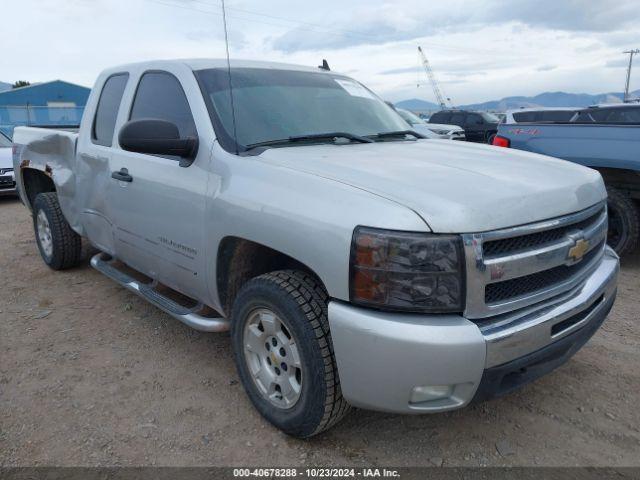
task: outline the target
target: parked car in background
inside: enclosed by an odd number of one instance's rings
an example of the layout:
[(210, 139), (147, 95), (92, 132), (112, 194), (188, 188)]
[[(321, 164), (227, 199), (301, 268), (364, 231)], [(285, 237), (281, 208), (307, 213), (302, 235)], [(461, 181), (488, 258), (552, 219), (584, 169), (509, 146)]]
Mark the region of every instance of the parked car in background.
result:
[(537, 108), (525, 108), (510, 110), (506, 112), (506, 115), (502, 123), (515, 124), (513, 123), (542, 122), (569, 122), (580, 108), (560, 107), (539, 107)]
[[(14, 160), (22, 200), (32, 213), (36, 243), (44, 262), (55, 270), (79, 264), (82, 236), (101, 251), (91, 259), (92, 267), (194, 329), (228, 331), (239, 378), (254, 406), (266, 419), (291, 436), (310, 437), (336, 424), (351, 406), (407, 414), (443, 412), (507, 393), (563, 365), (599, 328), (614, 304), (619, 266), (616, 254), (606, 245), (606, 190), (599, 173), (575, 164), (524, 152), (424, 138), (358, 81), (324, 69), (260, 62), (203, 59), (148, 62), (111, 68), (101, 73), (90, 95), (79, 132), (25, 127), (16, 127)], [(233, 105), (228, 78), (233, 76)]]
[(497, 127), (500, 122), (499, 118), (493, 114), (485, 112), (480, 112), (460, 110), (444, 110), (435, 113), (429, 118), (429, 123), (436, 124), (447, 124), (456, 125), (464, 129), (465, 135), (467, 141), (482, 143), (491, 143), (497, 131)]
[(458, 140), (465, 140), (465, 132), (461, 127), (454, 125), (436, 124), (427, 122), (413, 113), (405, 109), (395, 108), (399, 115), (415, 130), (419, 133), (422, 133), (429, 136), (427, 132), (434, 134), (439, 138)]
[(12, 141), (4, 133), (0, 132), (0, 196), (11, 195), (16, 195), (16, 185), (13, 166), (12, 155)]
[(608, 190), (609, 225), (608, 243), (621, 255), (637, 249), (640, 236), (640, 104), (615, 104), (595, 106), (579, 110), (573, 114), (570, 121), (554, 123), (542, 122), (532, 122), (511, 124), (507, 123), (499, 125), (498, 134), (494, 141), (494, 145), (513, 148), (556, 157), (596, 169), (602, 175)]

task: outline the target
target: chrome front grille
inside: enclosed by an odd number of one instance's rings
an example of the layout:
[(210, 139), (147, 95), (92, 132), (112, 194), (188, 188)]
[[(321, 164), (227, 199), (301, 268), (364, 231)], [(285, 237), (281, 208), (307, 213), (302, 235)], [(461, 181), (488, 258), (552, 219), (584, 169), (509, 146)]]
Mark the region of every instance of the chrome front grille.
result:
[(538, 223), (496, 231), (463, 235), (467, 268), (467, 293), (465, 314), (467, 318), (478, 319), (509, 312), (553, 297), (573, 288), (585, 279), (600, 261), (604, 252), (607, 228), (606, 204), (604, 202), (577, 213)]
[(582, 270), (584, 266), (588, 264), (592, 258), (600, 254), (603, 243), (584, 255), (583, 260), (579, 263), (571, 265), (562, 265), (532, 274), (500, 282), (492, 283), (485, 286), (485, 304), (491, 304), (530, 294), (544, 289), (551, 285), (556, 285), (568, 280)]

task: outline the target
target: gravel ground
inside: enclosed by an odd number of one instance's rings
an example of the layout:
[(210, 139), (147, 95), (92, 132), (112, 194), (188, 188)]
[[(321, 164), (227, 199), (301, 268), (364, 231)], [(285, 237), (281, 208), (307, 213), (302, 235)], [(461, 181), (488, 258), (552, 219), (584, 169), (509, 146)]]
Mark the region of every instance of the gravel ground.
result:
[(332, 465), (371, 466), (477, 465), (640, 466), (640, 254), (624, 259), (618, 299), (610, 318), (588, 344), (560, 369), (510, 396), (450, 413), (421, 416), (401, 416), (356, 410), (334, 429), (305, 442), (287, 437), (266, 423), (253, 409), (238, 383), (227, 335), (196, 333), (91, 269), (87, 264), (64, 273), (49, 271), (38, 255), (28, 211), (15, 199), (0, 199), (0, 418), (0, 466), (59, 465), (166, 465), (170, 466), (213, 465), (291, 466)]

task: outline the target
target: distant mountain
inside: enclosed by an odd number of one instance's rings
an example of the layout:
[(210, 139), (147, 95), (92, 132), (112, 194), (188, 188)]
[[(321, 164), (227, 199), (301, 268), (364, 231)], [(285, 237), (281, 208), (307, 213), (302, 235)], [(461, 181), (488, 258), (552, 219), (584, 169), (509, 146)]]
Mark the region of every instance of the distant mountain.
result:
[[(525, 107), (586, 107), (590, 105), (602, 103), (618, 103), (622, 102), (623, 92), (615, 92), (592, 95), (588, 94), (577, 94), (562, 92), (545, 92), (532, 97), (520, 96), (505, 97), (500, 100), (494, 100), (480, 103), (464, 105), (456, 105), (457, 108), (476, 110), (484, 110), (503, 111)], [(417, 99), (411, 99), (396, 103), (396, 106), (414, 111), (429, 111), (438, 110), (439, 106), (430, 102)], [(640, 89), (630, 93), (631, 98), (640, 97)]]
[[(515, 109), (523, 107), (586, 107), (590, 105), (602, 103), (621, 103), (623, 98), (623, 92), (618, 92), (606, 93), (593, 95), (587, 94), (575, 94), (563, 92), (547, 92), (531, 97), (517, 96), (504, 98), (499, 100), (461, 106), (463, 108), (481, 110), (493, 110), (502, 111), (510, 109)], [(640, 96), (640, 90), (631, 93), (632, 97)]]
[(441, 108), (437, 104), (423, 100), (414, 98), (412, 99), (405, 100), (395, 103), (396, 107), (413, 111), (425, 111), (438, 110)]
[(0, 92), (12, 89), (12, 84), (3, 82), (0, 82)]

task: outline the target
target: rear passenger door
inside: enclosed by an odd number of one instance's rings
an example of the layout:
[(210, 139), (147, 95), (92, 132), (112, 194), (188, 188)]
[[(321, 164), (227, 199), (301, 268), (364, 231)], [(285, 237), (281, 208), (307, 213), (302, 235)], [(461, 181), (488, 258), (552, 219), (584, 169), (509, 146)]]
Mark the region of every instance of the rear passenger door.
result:
[[(115, 228), (116, 256), (124, 262), (184, 294), (198, 298), (204, 296), (204, 223), (205, 201), (207, 190), (209, 153), (206, 142), (201, 142), (194, 162), (188, 166), (180, 166), (180, 158), (131, 152), (121, 149), (119, 145), (113, 150), (111, 165), (112, 172), (124, 172), (130, 177), (130, 181), (111, 179), (110, 200), (114, 214)], [(126, 116), (123, 121), (153, 118), (172, 122), (178, 127), (181, 137), (198, 136), (198, 130), (188, 98), (177, 75), (169, 71), (146, 71), (140, 76)]]
[(467, 139), (476, 142), (484, 142), (484, 137), (485, 129), (484, 120), (480, 114), (474, 113), (470, 113), (466, 115), (465, 124), (464, 126)]
[[(75, 168), (76, 177), (81, 180), (76, 183), (75, 203), (80, 209), (80, 220), (85, 233), (89, 240), (102, 251), (113, 254), (115, 249), (113, 231), (113, 213), (109, 200), (110, 177), (111, 175), (110, 166), (113, 142), (117, 119), (129, 77), (128, 73), (122, 72), (108, 75), (100, 87), (93, 118), (83, 121), (78, 142), (78, 162)], [(87, 112), (92, 111), (95, 100), (91, 98), (91, 104), (87, 108)]]

